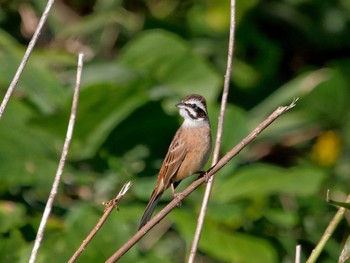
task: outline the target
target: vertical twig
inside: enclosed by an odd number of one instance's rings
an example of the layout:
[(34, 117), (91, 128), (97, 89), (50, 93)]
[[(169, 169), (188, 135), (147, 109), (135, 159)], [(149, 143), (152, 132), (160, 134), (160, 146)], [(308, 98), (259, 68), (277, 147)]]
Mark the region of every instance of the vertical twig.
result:
[(53, 203), (58, 190), (58, 188), (63, 170), (68, 152), (73, 132), (76, 116), (77, 107), (78, 103), (79, 93), (83, 64), (84, 54), (80, 53), (79, 55), (76, 80), (70, 117), (64, 144), (61, 156), (57, 170), (51, 190), (42, 218), (37, 234), (30, 258), (29, 263), (33, 263), (35, 262), (38, 250), (41, 244), (48, 218), (52, 209)]
[(296, 263), (301, 263), (301, 245), (297, 245), (296, 247), (295, 262)]
[[(228, 48), (227, 65), (226, 71), (224, 79), (224, 87), (221, 101), (221, 105), (217, 131), (215, 145), (212, 162), (212, 167), (216, 164), (219, 158), (219, 154), (224, 121), (224, 117), (226, 106), (230, 83), (232, 63), (234, 46), (235, 24), (235, 0), (231, 0), (230, 15), (230, 28)], [(203, 226), (205, 216), (208, 204), (213, 183), (214, 177), (210, 177), (208, 181), (203, 199), (201, 208), (197, 223), (197, 225), (189, 257), (188, 262), (193, 263), (194, 261), (199, 241)]]
[[(342, 207), (340, 207), (335, 215), (327, 227), (319, 242), (318, 243), (307, 260), (306, 263), (312, 263), (316, 262), (328, 240), (332, 235), (340, 222), (342, 220), (347, 209)], [(345, 203), (349, 203), (350, 201), (350, 194), (346, 197)], [(328, 194), (329, 196), (329, 192), (327, 192), (327, 199), (329, 199)]]
[(31, 54), (43, 27), (46, 21), (51, 8), (55, 0), (48, 0), (47, 4), (38, 24), (33, 35), (31, 40), (28, 45), (27, 49), (17, 70), (15, 75), (10, 85), (0, 106), (0, 119), (1, 119), (4, 111), (14, 90), (23, 71)]

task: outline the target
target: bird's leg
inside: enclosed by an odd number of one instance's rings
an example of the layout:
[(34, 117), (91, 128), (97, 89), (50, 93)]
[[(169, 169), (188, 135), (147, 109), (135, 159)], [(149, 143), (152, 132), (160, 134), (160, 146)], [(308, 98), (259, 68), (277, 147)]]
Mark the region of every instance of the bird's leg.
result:
[(211, 176), (208, 175), (208, 172), (204, 171), (199, 171), (196, 173), (199, 173), (199, 175), (197, 179), (204, 177), (205, 179), (205, 181), (207, 184)]

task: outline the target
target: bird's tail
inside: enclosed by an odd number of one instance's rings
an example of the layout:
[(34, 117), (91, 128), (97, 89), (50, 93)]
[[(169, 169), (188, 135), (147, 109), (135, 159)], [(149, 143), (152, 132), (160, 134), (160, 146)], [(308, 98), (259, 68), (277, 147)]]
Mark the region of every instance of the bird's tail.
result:
[(150, 219), (156, 206), (160, 199), (163, 193), (163, 191), (159, 191), (156, 187), (153, 192), (151, 196), (150, 200), (145, 210), (141, 219), (140, 224), (138, 230), (140, 230)]

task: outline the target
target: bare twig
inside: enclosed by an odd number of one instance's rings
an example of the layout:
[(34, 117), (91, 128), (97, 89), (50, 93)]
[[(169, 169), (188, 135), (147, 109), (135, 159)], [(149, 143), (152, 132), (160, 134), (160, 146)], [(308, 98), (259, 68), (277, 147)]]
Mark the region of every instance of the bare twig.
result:
[(26, 51), (19, 66), (13, 79), (10, 85), (0, 106), (0, 119), (1, 119), (4, 111), (15, 88), (24, 69), (31, 54), (43, 27), (46, 21), (49, 14), (51, 8), (54, 3), (54, 0), (48, 0), (44, 11), (38, 24), (30, 42), (29, 43)]
[[(333, 218), (330, 222), (320, 240), (311, 254), (307, 260), (306, 263), (312, 263), (316, 262), (324, 247), (328, 240), (332, 235), (340, 222), (342, 220), (347, 209), (342, 207), (340, 208), (339, 208), (337, 212)], [(346, 198), (345, 202), (350, 202), (350, 193)], [(329, 192), (327, 192), (327, 199), (329, 199)]]
[[(221, 101), (221, 105), (217, 131), (215, 145), (212, 162), (212, 167), (216, 164), (219, 158), (220, 147), (223, 128), (225, 111), (226, 107), (230, 83), (232, 63), (234, 46), (235, 24), (235, 0), (231, 0), (230, 15), (230, 31), (228, 48), (227, 65), (224, 81), (224, 87)], [(210, 177), (208, 181), (203, 199), (199, 216), (197, 221), (197, 225), (192, 245), (189, 256), (188, 263), (193, 263), (195, 258), (197, 249), (201, 234), (206, 213), (212, 187), (214, 179), (214, 177)]]
[[(110, 263), (115, 262), (123, 255), (140, 239), (152, 228), (164, 218), (168, 214), (186, 197), (202, 184), (204, 183), (206, 179), (204, 176), (195, 181), (182, 192), (177, 195), (170, 203), (155, 216), (130, 239), (117, 251), (105, 262)], [(296, 100), (295, 100), (288, 106), (278, 107), (269, 117), (262, 122), (247, 136), (237, 145), (233, 148), (223, 157), (218, 161), (216, 165), (210, 168), (207, 172), (207, 176), (212, 176), (223, 167), (235, 156), (248, 144), (254, 139), (266, 128), (275, 120), (285, 112), (290, 109), (294, 107)]]
[(106, 208), (103, 214), (96, 225), (89, 234), (78, 249), (73, 255), (68, 262), (71, 263), (75, 262), (78, 256), (84, 251), (87, 246), (103, 225), (108, 217), (121, 199), (130, 188), (131, 186), (131, 182), (127, 182), (129, 183), (124, 184), (122, 188), (116, 197), (110, 201), (105, 204)]
[(297, 245), (296, 248), (295, 263), (301, 263), (301, 245)]
[(68, 126), (65, 140), (61, 156), (57, 170), (51, 190), (42, 218), (37, 234), (34, 245), (29, 262), (30, 263), (34, 263), (43, 237), (45, 228), (53, 205), (54, 200), (58, 190), (58, 188), (63, 170), (68, 152), (73, 132), (76, 116), (79, 94), (80, 85), (82, 72), (84, 55), (81, 52), (79, 55), (76, 80), (70, 117)]

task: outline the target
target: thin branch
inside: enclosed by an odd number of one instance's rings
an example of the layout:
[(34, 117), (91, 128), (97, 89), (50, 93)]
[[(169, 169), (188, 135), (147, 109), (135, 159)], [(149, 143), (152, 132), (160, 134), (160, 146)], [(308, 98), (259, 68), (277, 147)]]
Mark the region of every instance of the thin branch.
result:
[[(231, 0), (230, 15), (230, 29), (228, 49), (227, 66), (224, 81), (224, 87), (221, 102), (221, 106), (216, 137), (216, 141), (213, 155), (212, 164), (213, 167), (216, 164), (219, 158), (220, 147), (224, 121), (224, 117), (226, 108), (228, 94), (229, 90), (231, 75), (232, 62), (233, 56), (234, 46), (235, 24), (235, 0)], [(203, 226), (208, 204), (213, 183), (215, 177), (210, 177), (208, 181), (203, 199), (199, 216), (197, 221), (197, 225), (188, 261), (188, 263), (193, 263), (195, 258)]]
[[(130, 239), (117, 251), (105, 262), (110, 263), (115, 262), (121, 257), (132, 247), (152, 228), (158, 223), (168, 214), (176, 207), (182, 202), (181, 201), (193, 192), (197, 188), (206, 181), (206, 176), (204, 176), (195, 181), (182, 192), (177, 195), (170, 203), (155, 216)], [(206, 173), (207, 176), (212, 176), (223, 167), (235, 156), (248, 144), (254, 139), (275, 120), (285, 112), (294, 107), (296, 100), (295, 100), (288, 106), (278, 107), (269, 117), (262, 122), (247, 136), (237, 145), (233, 148), (223, 157), (218, 161), (216, 165), (210, 168)]]
[(2, 117), (3, 113), (16, 86), (23, 71), (32, 52), (43, 27), (46, 21), (49, 14), (51, 8), (54, 3), (55, 0), (48, 0), (47, 4), (34, 33), (31, 40), (28, 45), (27, 49), (17, 70), (15, 75), (10, 85), (0, 106), (0, 120)]
[(127, 182), (129, 183), (124, 184), (122, 188), (116, 197), (110, 201), (105, 204), (106, 208), (103, 214), (96, 225), (89, 234), (84, 240), (81, 245), (76, 251), (73, 255), (68, 262), (68, 263), (72, 263), (76, 261), (77, 257), (82, 253), (93, 238), (101, 228), (115, 207), (117, 207), (118, 202), (120, 201), (125, 194), (130, 188), (131, 186), (131, 182)]
[(45, 229), (50, 213), (52, 209), (53, 203), (58, 190), (58, 188), (62, 174), (69, 148), (73, 132), (76, 116), (79, 94), (80, 85), (83, 65), (84, 54), (80, 53), (79, 55), (76, 80), (70, 117), (64, 144), (61, 156), (57, 170), (51, 190), (42, 218), (37, 234), (34, 245), (29, 262), (30, 263), (34, 263), (36, 259), (37, 253), (41, 244)]
[[(313, 250), (310, 256), (307, 260), (306, 263), (313, 263), (317, 261), (317, 260), (328, 240), (332, 235), (340, 222), (342, 220), (347, 209), (342, 207), (340, 208), (339, 208), (337, 212), (333, 218), (330, 222), (320, 240), (316, 246)], [(350, 202), (350, 193), (345, 200), (346, 203)], [(327, 199), (329, 199), (329, 191), (327, 194)]]
[(301, 245), (297, 245), (296, 248), (295, 263), (301, 263)]

